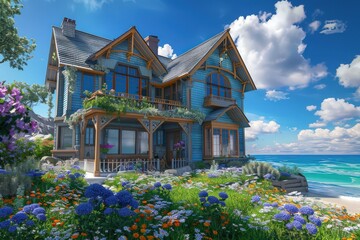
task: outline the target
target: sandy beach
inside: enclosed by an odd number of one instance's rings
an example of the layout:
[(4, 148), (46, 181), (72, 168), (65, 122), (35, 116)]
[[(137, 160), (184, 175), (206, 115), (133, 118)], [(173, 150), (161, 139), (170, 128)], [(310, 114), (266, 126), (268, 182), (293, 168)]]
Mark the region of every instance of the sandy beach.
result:
[(304, 197), (309, 200), (314, 201), (319, 201), (326, 204), (330, 204), (336, 207), (344, 207), (346, 208), (348, 213), (353, 214), (360, 214), (360, 199), (358, 198), (342, 196), (333, 196), (315, 192), (309, 191), (308, 193), (304, 194)]

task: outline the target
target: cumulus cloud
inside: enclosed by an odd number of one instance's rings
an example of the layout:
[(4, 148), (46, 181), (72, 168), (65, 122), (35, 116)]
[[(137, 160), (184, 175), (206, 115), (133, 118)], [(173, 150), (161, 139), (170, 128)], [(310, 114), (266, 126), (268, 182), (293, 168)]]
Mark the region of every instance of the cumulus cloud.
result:
[(306, 106), (306, 108), (308, 111), (312, 111), (316, 110), (317, 107), (314, 105), (308, 105), (310, 106)]
[(257, 146), (254, 147), (250, 145), (247, 151), (251, 154), (255, 154), (250, 151), (258, 153), (281, 153), (314, 154), (359, 154), (360, 152), (359, 146), (360, 140), (360, 123), (358, 123), (351, 127), (335, 127), (334, 129), (318, 128), (313, 130), (309, 129), (302, 130), (298, 133), (297, 137), (297, 141), (292, 142), (288, 143), (276, 143), (271, 146), (266, 146), (261, 148)]
[(355, 99), (360, 99), (360, 55), (357, 55), (350, 64), (340, 64), (336, 71), (336, 76), (339, 80), (339, 82), (342, 86), (347, 87), (352, 87), (357, 88), (357, 91), (354, 93)]
[(275, 4), (276, 14), (262, 13), (258, 15), (241, 16), (230, 24), (230, 33), (254, 80), (258, 88), (263, 89), (272, 89), (282, 87), (289, 87), (290, 89), (303, 88), (308, 86), (310, 82), (327, 76), (327, 67), (323, 64), (312, 65), (309, 60), (304, 58), (302, 54), (305, 50), (306, 46), (303, 41), (306, 37), (306, 33), (298, 24), (302, 22), (306, 17), (303, 5), (297, 6), (293, 6), (289, 1), (280, 1)]
[(95, 11), (99, 9), (101, 9), (104, 4), (113, 1), (111, 0), (74, 0), (75, 3), (80, 3), (84, 5), (87, 9), (91, 11)]
[(314, 123), (309, 124), (309, 127), (312, 128), (316, 128), (325, 127), (327, 124), (324, 122), (318, 121), (318, 120)]
[(326, 88), (326, 85), (324, 84), (318, 84), (313, 87), (318, 90), (322, 90), (322, 89)]
[(319, 32), (323, 34), (328, 34), (341, 33), (345, 31), (346, 29), (346, 24), (339, 20), (327, 20), (324, 25), (322, 29), (323, 30)]
[(319, 28), (321, 24), (321, 22), (317, 20), (312, 22), (309, 24), (310, 29), (312, 33), (316, 32)]
[(271, 101), (276, 101), (274, 102), (281, 100), (290, 99), (286, 96), (289, 94), (281, 91), (272, 90), (268, 90), (270, 91), (267, 91), (265, 96), (266, 98), (267, 99)]
[(263, 134), (270, 134), (275, 133), (279, 131), (280, 125), (274, 121), (271, 121), (267, 122), (262, 119), (259, 119), (261, 120), (250, 121), (249, 125), (251, 126), (250, 128), (246, 128), (245, 131), (245, 136), (247, 141), (254, 141), (258, 139), (258, 135)]
[(319, 116), (324, 122), (339, 121), (349, 120), (350, 119), (360, 117), (360, 107), (358, 107), (352, 104), (347, 102), (343, 99), (328, 98), (323, 100), (321, 104), (321, 109), (315, 112), (315, 115)]
[(173, 48), (168, 44), (164, 44), (164, 46), (163, 47), (159, 46), (158, 49), (158, 54), (165, 57), (169, 58), (174, 59), (178, 56), (172, 52), (174, 51)]

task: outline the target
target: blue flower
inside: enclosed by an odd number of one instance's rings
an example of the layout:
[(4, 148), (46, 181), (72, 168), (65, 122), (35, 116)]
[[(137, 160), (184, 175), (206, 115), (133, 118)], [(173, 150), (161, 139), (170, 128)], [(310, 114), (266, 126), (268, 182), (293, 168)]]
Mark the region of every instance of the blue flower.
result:
[(260, 200), (261, 199), (260, 196), (256, 195), (252, 197), (251, 202), (254, 203), (258, 203)]
[(169, 184), (165, 184), (164, 186), (163, 184), (163, 189), (170, 190), (172, 190), (172, 186)]
[(264, 203), (263, 206), (266, 207), (271, 207), (273, 206), (269, 203)]
[(133, 199), (133, 198), (132, 194), (128, 191), (127, 190), (123, 190), (119, 192), (115, 195), (117, 197), (119, 202), (121, 206), (121, 207), (125, 207), (129, 205)]
[(33, 216), (34, 215), (43, 214), (45, 214), (45, 212), (46, 212), (44, 208), (40, 207), (36, 208), (32, 211)]
[(315, 225), (311, 223), (307, 223), (306, 226), (307, 231), (308, 229), (309, 234), (314, 235), (317, 233), (317, 229)]
[(30, 227), (35, 226), (35, 222), (32, 220), (27, 220), (25, 224), (26, 224), (26, 226)]
[(139, 207), (139, 205), (138, 201), (137, 201), (134, 199), (133, 198), (130, 204), (131, 207), (135, 209)]
[(206, 198), (205, 197), (201, 197), (200, 200), (200, 202), (204, 203), (205, 201), (206, 203)]
[(46, 217), (45, 214), (41, 213), (39, 214), (37, 214), (36, 217), (38, 219), (41, 221), (46, 221)]
[(72, 168), (78, 170), (80, 170), (80, 166), (76, 165), (73, 165)]
[(118, 215), (122, 217), (128, 217), (133, 215), (135, 213), (129, 209), (130, 208), (124, 207), (118, 210)]
[(68, 175), (71, 180), (75, 180), (76, 178), (74, 174), (70, 174)]
[(274, 176), (270, 173), (268, 173), (263, 176), (265, 180), (266, 179), (269, 180), (274, 178)]
[(17, 231), (17, 226), (15, 225), (13, 225), (8, 228), (8, 232), (12, 233), (16, 231)]
[(96, 184), (92, 184), (86, 188), (85, 193), (84, 192), (85, 197), (90, 198), (94, 198), (101, 197), (104, 199), (105, 199), (113, 194), (111, 190), (107, 189), (100, 184), (94, 183)]
[[(124, 187), (129, 184), (129, 181), (124, 181), (121, 183), (122, 187)], [(161, 184), (160, 183), (160, 185), (161, 185)]]
[(26, 213), (22, 212), (19, 212), (17, 213), (13, 216), (11, 220), (14, 222), (19, 224), (25, 221), (28, 217)]
[(314, 214), (314, 210), (310, 207), (308, 206), (304, 206), (300, 208), (299, 211), (301, 214), (306, 215), (312, 215)]
[(276, 202), (275, 202), (270, 205), (273, 207), (278, 207), (278, 203)]
[(155, 188), (157, 188), (161, 187), (161, 183), (160, 182), (156, 182), (154, 185)]
[(219, 176), (215, 173), (209, 173), (208, 176), (208, 178), (216, 178)]
[(283, 177), (289, 177), (292, 175), (290, 173), (286, 172), (280, 172), (280, 175)]
[(306, 224), (306, 220), (302, 217), (299, 215), (295, 215), (294, 217), (294, 221), (295, 220), (301, 223), (302, 224)]
[(321, 220), (318, 218), (314, 216), (310, 216), (309, 219), (311, 222), (315, 224), (315, 225), (320, 227), (321, 225)]
[(93, 206), (89, 203), (82, 203), (78, 205), (75, 210), (77, 214), (81, 216), (82, 215), (86, 215), (90, 214), (93, 210)]
[(0, 229), (4, 229), (9, 227), (10, 225), (10, 220), (6, 220), (1, 222), (0, 223)]
[(84, 176), (80, 173), (76, 172), (77, 173), (74, 173), (75, 178), (79, 178)]
[(8, 206), (4, 206), (3, 208), (0, 208), (0, 218), (4, 218), (12, 214), (13, 213), (13, 209), (12, 208)]
[(107, 198), (106, 198), (104, 202), (105, 202), (105, 205), (109, 206), (113, 206), (118, 204), (118, 198), (115, 196), (111, 196)]
[(285, 210), (287, 210), (290, 214), (294, 214), (298, 212), (299, 211), (297, 207), (295, 205), (291, 204), (285, 204), (284, 206)]
[(213, 196), (209, 196), (207, 199), (207, 201), (211, 204), (215, 204), (219, 203), (219, 199), (217, 197)]
[(66, 177), (65, 176), (63, 173), (59, 173), (57, 177), (58, 179), (62, 179)]
[(228, 194), (227, 194), (224, 192), (220, 192), (219, 195), (220, 198), (225, 200), (226, 199), (228, 198)]
[(288, 230), (292, 230), (294, 227), (293, 223), (288, 223), (285, 225)]
[(298, 222), (300, 221), (295, 220), (293, 221), (293, 225), (297, 230), (301, 230), (302, 228), (302, 223)]
[(282, 212), (274, 215), (274, 219), (281, 221), (286, 221), (290, 220), (291, 216), (286, 212)]
[(219, 201), (219, 204), (222, 206), (226, 206), (225, 202), (223, 201)]
[(104, 215), (108, 215), (112, 214), (114, 210), (111, 208), (106, 208), (103, 213)]
[(204, 198), (208, 196), (208, 195), (207, 191), (200, 191), (198, 195), (200, 198)]
[(207, 202), (203, 204), (204, 207), (208, 207), (211, 206), (210, 203)]

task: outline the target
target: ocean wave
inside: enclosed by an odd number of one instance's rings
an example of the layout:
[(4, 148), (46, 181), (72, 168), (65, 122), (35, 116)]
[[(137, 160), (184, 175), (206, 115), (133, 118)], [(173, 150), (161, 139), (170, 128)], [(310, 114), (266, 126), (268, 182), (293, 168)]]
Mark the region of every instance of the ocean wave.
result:
[(338, 196), (342, 199), (347, 200), (353, 201), (357, 201), (360, 202), (360, 197), (345, 196), (340, 196), (342, 195)]

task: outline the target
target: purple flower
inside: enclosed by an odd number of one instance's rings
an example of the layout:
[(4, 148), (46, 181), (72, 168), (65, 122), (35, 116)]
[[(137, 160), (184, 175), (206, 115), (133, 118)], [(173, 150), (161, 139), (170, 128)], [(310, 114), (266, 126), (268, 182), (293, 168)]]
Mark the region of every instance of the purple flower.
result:
[(291, 204), (285, 204), (284, 206), (285, 210), (287, 210), (290, 214), (294, 214), (298, 212), (299, 211), (297, 207), (295, 205)]
[(263, 206), (266, 207), (271, 207), (273, 206), (269, 203), (264, 203)]
[(226, 198), (227, 200), (228, 196), (225, 192), (220, 192), (219, 195), (220, 198), (225, 200)]
[(32, 220), (27, 220), (25, 224), (26, 224), (26, 226), (30, 227), (35, 226), (35, 222)]
[(118, 202), (118, 198), (115, 196), (111, 196), (107, 198), (106, 198), (104, 202), (105, 204), (105, 205), (109, 206), (113, 206), (117, 204)]
[(46, 217), (45, 214), (41, 213), (39, 214), (37, 214), (36, 217), (38, 219), (41, 221), (46, 221)]
[(225, 202), (223, 201), (219, 201), (219, 204), (224, 207), (226, 206)]
[(314, 210), (309, 206), (304, 206), (300, 208), (299, 211), (301, 214), (306, 215), (312, 215), (314, 214)]
[(138, 201), (137, 201), (134, 199), (133, 198), (130, 204), (131, 207), (135, 209), (139, 207), (139, 205)]
[(85, 193), (85, 197), (90, 198), (102, 197), (104, 199), (113, 195), (112, 191), (108, 189), (107, 189), (100, 184), (94, 183), (96, 184), (92, 184), (86, 188)]
[(90, 214), (93, 210), (93, 206), (89, 203), (82, 203), (78, 205), (75, 210), (76, 214), (81, 215), (79, 216), (86, 215)]
[(125, 207), (129, 205), (132, 202), (133, 198), (132, 194), (126, 190), (123, 190), (119, 192), (115, 195), (118, 199), (119, 203), (121, 206), (121, 207)]
[(274, 178), (272, 174), (270, 173), (268, 173), (263, 176), (265, 180), (266, 179), (269, 180)]
[(317, 229), (315, 225), (311, 223), (307, 223), (306, 226), (307, 231), (308, 229), (309, 234), (314, 235), (317, 233)]
[(114, 210), (111, 208), (106, 208), (103, 213), (104, 215), (108, 215), (112, 214)]
[(33, 216), (34, 215), (43, 214), (45, 214), (45, 212), (46, 212), (44, 208), (40, 207), (36, 208), (32, 211)]
[(11, 222), (9, 221), (11, 220), (7, 220), (0, 222), (0, 229), (4, 229), (9, 227)]
[(161, 183), (160, 182), (156, 182), (154, 185), (155, 188), (157, 188), (161, 187)]
[(13, 213), (13, 209), (12, 208), (8, 206), (4, 206), (3, 208), (0, 208), (0, 218), (3, 218), (7, 217)]
[(204, 197), (200, 197), (200, 202), (204, 203), (205, 201), (206, 203), (206, 198)]
[(13, 216), (11, 220), (14, 222), (19, 224), (25, 221), (28, 217), (26, 213), (24, 212), (19, 212), (17, 213)]
[(297, 230), (301, 230), (302, 228), (302, 223), (298, 222), (300, 221), (295, 220), (293, 221), (293, 225)]
[(309, 219), (311, 222), (315, 224), (315, 225), (320, 227), (321, 225), (322, 224), (320, 219), (314, 216), (310, 216)]
[(172, 188), (171, 184), (165, 184), (164, 186), (163, 184), (163, 189), (170, 190), (172, 190)]
[(207, 201), (211, 204), (215, 204), (219, 203), (219, 199), (217, 197), (213, 196), (209, 196), (207, 199)]
[(118, 215), (121, 217), (128, 217), (134, 215), (134, 212), (132, 211), (128, 208), (126, 207), (124, 207), (118, 210)]
[(281, 212), (279, 213), (274, 215), (274, 219), (281, 221), (286, 221), (290, 220), (291, 216), (286, 212)]
[(12, 233), (16, 231), (17, 231), (17, 226), (15, 225), (13, 225), (8, 228), (8, 232)]
[(256, 195), (252, 197), (251, 202), (254, 203), (258, 203), (260, 200), (261, 199), (260, 196)]
[(301, 223), (302, 224), (306, 224), (306, 220), (302, 217), (299, 215), (295, 215), (294, 217), (294, 221), (295, 220)]
[(204, 198), (208, 196), (208, 195), (207, 191), (200, 191), (198, 195), (200, 198)]
[(288, 230), (292, 230), (294, 227), (293, 223), (288, 223), (285, 225)]

